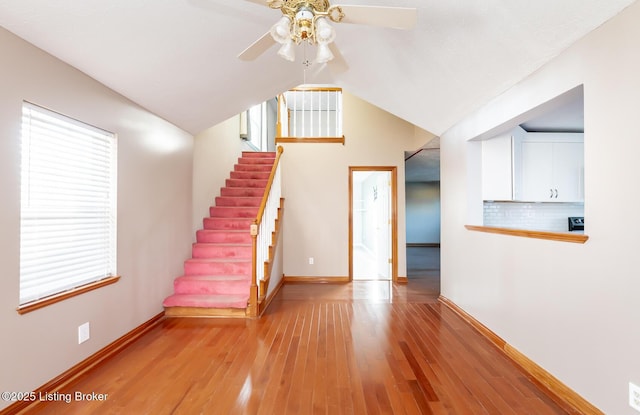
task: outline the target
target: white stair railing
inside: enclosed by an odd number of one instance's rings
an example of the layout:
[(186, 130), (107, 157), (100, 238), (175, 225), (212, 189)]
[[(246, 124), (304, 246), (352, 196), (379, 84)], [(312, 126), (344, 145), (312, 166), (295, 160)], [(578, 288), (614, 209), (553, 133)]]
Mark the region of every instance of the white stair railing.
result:
[(277, 150), (276, 157), (258, 213), (256, 218), (251, 226), (252, 243), (253, 247), (252, 276), (252, 280), (248, 314), (251, 316), (257, 316), (259, 298), (266, 296), (266, 292), (260, 292), (261, 282), (266, 280), (271, 276), (265, 275), (265, 263), (269, 258), (269, 248), (273, 242), (272, 235), (275, 229), (281, 197), (281, 170), (279, 162), (283, 149), (280, 145)]

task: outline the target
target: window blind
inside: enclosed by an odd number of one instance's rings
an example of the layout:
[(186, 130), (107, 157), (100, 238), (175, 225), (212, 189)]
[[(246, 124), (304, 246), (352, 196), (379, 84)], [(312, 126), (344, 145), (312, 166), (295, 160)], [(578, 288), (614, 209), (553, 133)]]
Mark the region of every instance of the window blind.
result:
[(20, 305), (74, 288), (116, 274), (116, 138), (113, 134), (27, 102), (23, 106), (21, 141), (21, 201), (20, 242)]

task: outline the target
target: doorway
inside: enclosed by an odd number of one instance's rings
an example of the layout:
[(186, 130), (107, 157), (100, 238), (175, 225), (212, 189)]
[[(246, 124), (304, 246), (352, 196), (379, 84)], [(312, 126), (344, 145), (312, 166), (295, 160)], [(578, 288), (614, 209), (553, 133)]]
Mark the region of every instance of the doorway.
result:
[(349, 274), (350, 280), (376, 280), (397, 281), (397, 214), (396, 167), (351, 167), (349, 169), (350, 214), (349, 219)]

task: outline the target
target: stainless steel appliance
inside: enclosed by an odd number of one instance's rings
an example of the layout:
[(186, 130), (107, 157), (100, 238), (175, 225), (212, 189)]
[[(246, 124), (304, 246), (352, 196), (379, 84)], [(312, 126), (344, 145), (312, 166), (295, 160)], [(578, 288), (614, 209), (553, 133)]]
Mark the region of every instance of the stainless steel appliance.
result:
[(569, 231), (573, 231), (584, 230), (584, 217), (568, 217), (568, 229)]

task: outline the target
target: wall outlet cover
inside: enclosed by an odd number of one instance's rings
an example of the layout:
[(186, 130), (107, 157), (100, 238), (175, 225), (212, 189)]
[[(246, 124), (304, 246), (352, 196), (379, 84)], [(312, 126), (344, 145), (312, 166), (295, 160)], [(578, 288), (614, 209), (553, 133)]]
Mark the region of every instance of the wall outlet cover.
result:
[(90, 326), (89, 322), (87, 322), (77, 327), (79, 328), (78, 329), (78, 344), (80, 344), (90, 339)]

